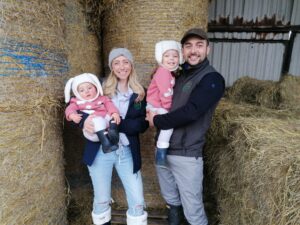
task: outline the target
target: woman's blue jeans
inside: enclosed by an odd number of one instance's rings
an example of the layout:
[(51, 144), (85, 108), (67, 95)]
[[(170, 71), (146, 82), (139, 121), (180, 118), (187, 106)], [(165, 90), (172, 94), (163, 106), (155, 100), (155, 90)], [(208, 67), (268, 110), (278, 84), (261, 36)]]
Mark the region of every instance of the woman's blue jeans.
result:
[(107, 211), (110, 207), (111, 195), (111, 190), (112, 174), (113, 168), (114, 166), (121, 180), (125, 190), (128, 207), (128, 214), (132, 216), (139, 216), (143, 214), (144, 210), (144, 203), (143, 188), (142, 179), (140, 171), (134, 174), (133, 171), (133, 162), (130, 147), (126, 146), (120, 146), (118, 150), (108, 153), (103, 153), (101, 147), (92, 165), (88, 167), (89, 172), (93, 185), (94, 192), (93, 211), (94, 214), (100, 214)]

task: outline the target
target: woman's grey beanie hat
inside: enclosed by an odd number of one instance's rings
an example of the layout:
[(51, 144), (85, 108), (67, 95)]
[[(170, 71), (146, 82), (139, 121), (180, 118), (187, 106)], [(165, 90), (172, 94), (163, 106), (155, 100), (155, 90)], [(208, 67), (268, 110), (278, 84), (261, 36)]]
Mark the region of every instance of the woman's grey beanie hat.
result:
[(110, 70), (112, 70), (111, 65), (112, 61), (116, 58), (120, 56), (123, 56), (127, 58), (131, 63), (132, 65), (133, 63), (133, 57), (131, 53), (128, 49), (124, 48), (114, 48), (114, 50), (113, 48), (109, 54), (109, 65), (108, 63)]

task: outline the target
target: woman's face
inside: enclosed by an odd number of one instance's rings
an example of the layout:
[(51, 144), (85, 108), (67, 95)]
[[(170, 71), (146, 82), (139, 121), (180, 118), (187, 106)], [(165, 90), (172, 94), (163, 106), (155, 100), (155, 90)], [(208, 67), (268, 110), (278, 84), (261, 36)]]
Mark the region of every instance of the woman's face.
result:
[(112, 70), (113, 72), (119, 80), (125, 80), (127, 81), (132, 69), (132, 67), (131, 63), (127, 58), (123, 56), (120, 56), (116, 58), (112, 61)]

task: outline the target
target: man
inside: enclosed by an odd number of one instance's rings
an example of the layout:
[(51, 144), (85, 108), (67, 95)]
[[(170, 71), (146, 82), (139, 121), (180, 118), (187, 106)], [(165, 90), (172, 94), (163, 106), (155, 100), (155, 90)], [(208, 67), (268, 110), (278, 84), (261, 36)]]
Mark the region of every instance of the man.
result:
[(192, 225), (207, 225), (207, 218), (204, 209), (202, 193), (203, 189), (202, 183), (203, 179), (203, 162), (202, 153), (205, 140), (205, 135), (210, 126), (213, 114), (217, 104), (223, 95), (225, 88), (224, 78), (210, 65), (207, 56), (210, 50), (208, 38), (206, 32), (199, 28), (194, 28), (187, 31), (181, 40), (183, 55), (185, 62), (182, 66), (182, 70), (181, 75), (177, 78), (175, 83), (172, 107), (169, 113), (162, 115), (157, 115), (149, 111), (147, 114), (147, 119), (151, 125), (161, 129), (174, 129), (170, 142), (170, 146), (167, 155), (168, 168), (156, 167), (156, 169), (162, 195), (168, 206), (168, 217), (169, 225), (180, 225), (182, 218), (182, 207), (187, 221)]

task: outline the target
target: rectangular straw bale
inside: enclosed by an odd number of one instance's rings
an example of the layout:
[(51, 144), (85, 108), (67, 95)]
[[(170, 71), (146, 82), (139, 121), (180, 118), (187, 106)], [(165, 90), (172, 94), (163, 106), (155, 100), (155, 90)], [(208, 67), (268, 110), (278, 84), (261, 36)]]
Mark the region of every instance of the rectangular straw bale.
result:
[(297, 111), (299, 114), (300, 112), (300, 77), (289, 75), (285, 75), (280, 82), (279, 86), (280, 88), (280, 93), (281, 101), (280, 106), (281, 108), (285, 108)]
[(237, 80), (229, 89), (227, 93), (227, 97), (231, 100), (236, 103), (246, 103), (258, 105), (264, 107), (275, 109), (284, 109), (293, 111), (298, 114), (300, 109), (300, 78), (295, 76), (288, 75), (284, 75), (281, 80), (277, 82), (268, 80), (260, 80), (248, 77), (243, 77)]
[(300, 220), (300, 195), (300, 123), (299, 118), (289, 116), (289, 114), (281, 115), (277, 112), (272, 115), (273, 110), (267, 111), (251, 108), (248, 111), (246, 106), (235, 105), (231, 103), (222, 102), (217, 109), (216, 118), (212, 127), (215, 131), (211, 131), (208, 146), (205, 152), (207, 166), (209, 169), (213, 189), (208, 191), (214, 192), (218, 205), (220, 224), (225, 225), (237, 224), (242, 225), (298, 225)]
[(241, 78), (234, 82), (234, 84), (229, 89), (227, 93), (227, 97), (236, 103), (243, 103), (241, 102), (247, 103), (254, 104), (270, 108), (278, 108), (280, 103), (279, 94), (279, 88), (277, 83), (273, 81), (267, 80), (260, 80), (246, 76)]

